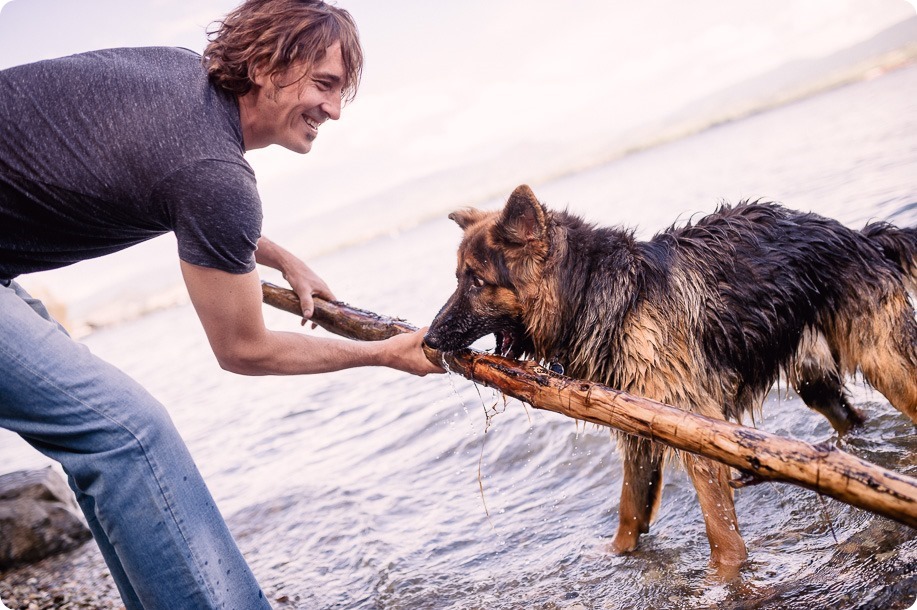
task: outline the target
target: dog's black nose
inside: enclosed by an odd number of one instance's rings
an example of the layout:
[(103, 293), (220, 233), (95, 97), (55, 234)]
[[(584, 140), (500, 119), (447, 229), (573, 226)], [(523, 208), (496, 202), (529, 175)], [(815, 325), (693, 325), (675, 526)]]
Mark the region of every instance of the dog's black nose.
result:
[(441, 339), (438, 335), (434, 330), (428, 330), (427, 334), (424, 337), (424, 343), (428, 346), (436, 350), (440, 350), (442, 344)]

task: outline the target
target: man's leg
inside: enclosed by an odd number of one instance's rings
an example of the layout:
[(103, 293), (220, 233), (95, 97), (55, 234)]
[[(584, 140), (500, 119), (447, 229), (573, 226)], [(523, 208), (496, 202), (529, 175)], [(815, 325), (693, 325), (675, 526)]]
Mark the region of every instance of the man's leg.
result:
[(164, 408), (130, 377), (91, 354), (87, 347), (71, 340), (15, 283), (0, 289), (0, 426), (13, 430), (39, 450), (63, 465), (129, 609), (270, 608), (229, 532), (186, 447)]

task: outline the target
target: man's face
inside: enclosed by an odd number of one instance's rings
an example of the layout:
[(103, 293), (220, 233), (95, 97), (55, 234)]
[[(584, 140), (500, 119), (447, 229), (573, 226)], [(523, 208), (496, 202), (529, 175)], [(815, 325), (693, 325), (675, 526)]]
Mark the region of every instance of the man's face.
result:
[[(247, 150), (275, 143), (301, 154), (308, 153), (317, 134), (319, 126), (327, 119), (337, 120), (340, 116), (345, 74), (339, 42), (328, 48), (324, 58), (310, 69), (302, 64), (294, 64), (284, 72), (277, 74), (274, 79), (268, 76), (256, 76), (254, 82), (259, 87), (253, 108), (255, 130), (252, 135), (252, 142), (245, 141)], [(297, 82), (305, 71), (306, 76)]]

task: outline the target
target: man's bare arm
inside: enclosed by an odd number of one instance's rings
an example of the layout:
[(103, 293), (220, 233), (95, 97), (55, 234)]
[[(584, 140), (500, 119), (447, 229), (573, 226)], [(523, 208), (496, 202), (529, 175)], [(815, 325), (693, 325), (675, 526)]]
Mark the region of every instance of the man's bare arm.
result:
[(301, 374), (328, 372), (361, 366), (384, 366), (419, 375), (443, 371), (426, 359), (421, 348), (424, 330), (377, 342), (360, 342), (311, 336), (293, 332), (272, 331), (265, 327), (262, 312), (262, 297), (260, 281), (256, 273), (233, 274), (180, 261), (182, 272), (192, 302), (201, 321), (211, 346), (222, 368), (244, 375)]

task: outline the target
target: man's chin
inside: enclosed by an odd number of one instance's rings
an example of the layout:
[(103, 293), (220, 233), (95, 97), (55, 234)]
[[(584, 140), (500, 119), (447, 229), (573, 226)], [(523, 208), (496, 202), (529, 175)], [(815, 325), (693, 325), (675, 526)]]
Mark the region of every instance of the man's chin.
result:
[(279, 144), (283, 147), (291, 151), (301, 154), (307, 154), (311, 149), (312, 145), (312, 141), (299, 141), (295, 142), (286, 142)]

